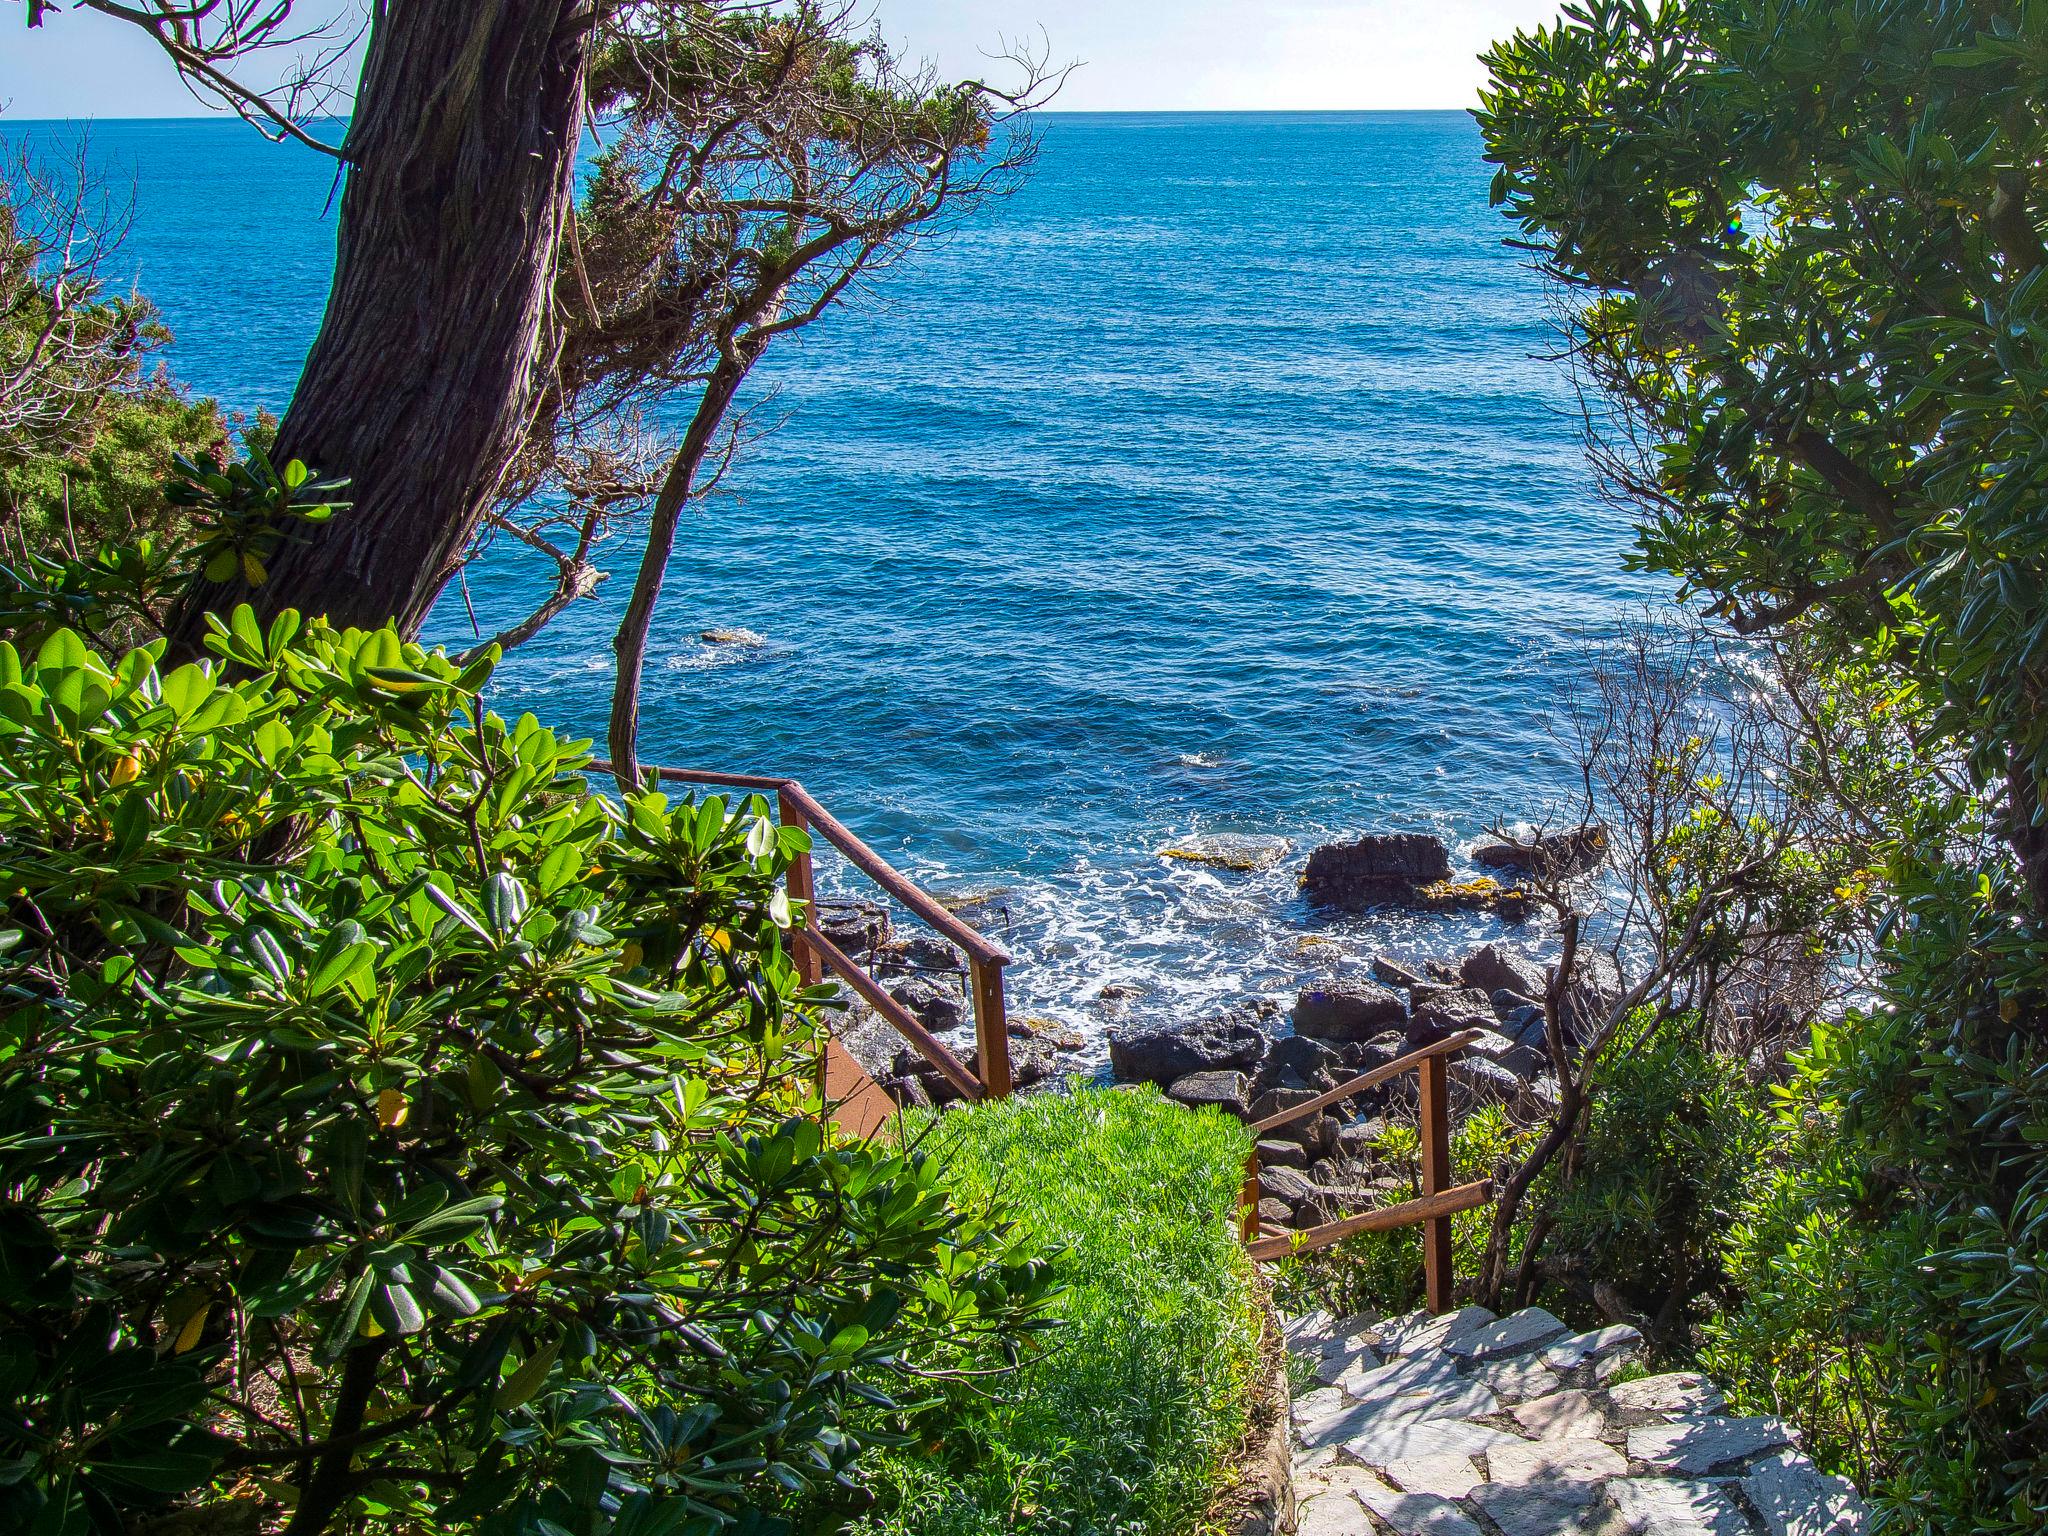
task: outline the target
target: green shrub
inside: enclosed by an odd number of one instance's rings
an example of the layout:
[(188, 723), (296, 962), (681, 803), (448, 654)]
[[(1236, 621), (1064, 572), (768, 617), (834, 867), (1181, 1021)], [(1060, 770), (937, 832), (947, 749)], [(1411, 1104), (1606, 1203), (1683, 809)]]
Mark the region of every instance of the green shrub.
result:
[(165, 669), (159, 643), (108, 661), (60, 626), (27, 655), (0, 641), (0, 1530), (125, 1533), (139, 1512), (250, 1495), (290, 1509), (287, 1532), (472, 1529), (498, 1536), (679, 1536), (777, 1528), (776, 1507), (851, 1470), (865, 1446), (892, 1439), (924, 1383), (912, 1363), (930, 1352), (1014, 1345), (1043, 1309), (1047, 1275), (1013, 1227), (986, 1216), (995, 1170), (955, 1201), (939, 1179), (950, 1158), (835, 1143), (813, 1120), (817, 1026), (787, 956), (781, 873), (803, 834), (773, 826), (763, 805), (593, 796), (578, 774), (587, 754), (526, 717), (509, 725), (478, 702), (491, 658), (463, 670), (387, 631), (342, 633), (283, 614), (264, 631), (244, 607), (212, 634), (213, 661)]
[(1590, 1317), (1590, 1283), (1611, 1286), (1631, 1311), (1651, 1322), (1655, 1342), (1685, 1352), (1691, 1327), (1728, 1298), (1721, 1250), (1739, 1204), (1761, 1174), (1769, 1129), (1759, 1090), (1746, 1081), (1741, 1065), (1711, 1048), (1695, 1018), (1679, 1016), (1653, 1024), (1645, 1014), (1618, 1035), (1596, 1070), (1595, 1095), (1586, 1133), (1575, 1155), (1545, 1185), (1539, 1207), (1549, 1226), (1545, 1264), (1553, 1285), (1579, 1300), (1573, 1311)]
[[(1180, 1533), (1197, 1524), (1248, 1424), (1262, 1321), (1257, 1284), (1233, 1224), (1251, 1139), (1240, 1123), (1209, 1112), (1190, 1113), (1148, 1089), (1034, 1096), (943, 1115), (923, 1132), (922, 1150), (945, 1169), (945, 1182), (967, 1203), (1000, 1197), (1024, 1227), (1062, 1248), (1051, 1261), (1052, 1275), (1068, 1289), (1059, 1329), (1013, 1379), (997, 1381), (962, 1375), (948, 1401), (919, 1424), (922, 1454), (891, 1453), (882, 1465), (870, 1533), (963, 1536), (1010, 1530), (1055, 1533)], [(1002, 1355), (985, 1347), (959, 1352), (953, 1371), (983, 1370), (1002, 1364)]]

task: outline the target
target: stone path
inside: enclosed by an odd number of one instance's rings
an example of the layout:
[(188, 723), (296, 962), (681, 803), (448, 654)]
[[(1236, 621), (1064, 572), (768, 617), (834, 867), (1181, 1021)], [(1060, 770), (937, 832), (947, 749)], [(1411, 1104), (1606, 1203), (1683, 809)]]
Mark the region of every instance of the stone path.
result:
[(1866, 1528), (1865, 1508), (1848, 1481), (1822, 1475), (1797, 1448), (1795, 1433), (1775, 1418), (1732, 1416), (1706, 1378), (1686, 1373), (1615, 1380), (1634, 1359), (1640, 1335), (1625, 1326), (1576, 1335), (1540, 1307), (1499, 1318), (1480, 1307), (1436, 1317), (1416, 1314), (1382, 1323), (1312, 1314), (1286, 1325), (1290, 1350), (1315, 1362), (1316, 1386), (1293, 1401), (1294, 1474), (1300, 1536), (1853, 1536)]

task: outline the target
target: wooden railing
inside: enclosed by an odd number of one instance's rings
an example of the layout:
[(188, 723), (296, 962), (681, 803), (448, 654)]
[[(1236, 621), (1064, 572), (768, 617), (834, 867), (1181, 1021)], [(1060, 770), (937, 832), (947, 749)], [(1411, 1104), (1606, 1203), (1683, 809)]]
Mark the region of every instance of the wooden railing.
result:
[[(897, 904), (958, 948), (965, 958), (976, 1031), (978, 1073), (969, 1069), (852, 957), (825, 935), (818, 921), (813, 859), (809, 851), (796, 855), (787, 874), (788, 895), (803, 917), (792, 933), (796, 962), (806, 983), (815, 984), (828, 972), (845, 981), (863, 1001), (900, 1033), (961, 1094), (970, 1099), (1006, 1097), (1013, 1089), (1003, 970), (1012, 960), (1007, 950), (952, 913), (895, 868), (821, 806), (795, 779), (661, 767), (649, 769), (661, 782), (748, 790), (775, 795), (779, 822), (823, 838)], [(598, 773), (612, 773), (611, 764), (599, 760), (590, 766)]]
[(1447, 1059), (1479, 1036), (1479, 1031), (1467, 1030), (1409, 1052), (1313, 1098), (1252, 1124), (1255, 1135), (1279, 1129), (1413, 1069), (1419, 1076), (1419, 1127), (1422, 1195), (1418, 1198), (1337, 1219), (1307, 1230), (1261, 1238), (1259, 1227), (1259, 1161), (1256, 1151), (1251, 1155), (1243, 1197), (1243, 1234), (1252, 1259), (1274, 1259), (1321, 1249), (1360, 1233), (1422, 1225), (1426, 1305), (1433, 1314), (1449, 1310), (1453, 1294), (1452, 1215), (1489, 1203), (1494, 1191), (1490, 1179), (1452, 1186)]

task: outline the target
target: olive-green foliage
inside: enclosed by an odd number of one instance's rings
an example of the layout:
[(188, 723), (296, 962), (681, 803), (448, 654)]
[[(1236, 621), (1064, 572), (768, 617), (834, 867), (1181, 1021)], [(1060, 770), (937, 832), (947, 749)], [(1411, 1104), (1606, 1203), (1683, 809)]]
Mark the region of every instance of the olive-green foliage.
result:
[(1652, 1320), (1662, 1341), (1684, 1340), (1686, 1329), (1710, 1311), (1726, 1289), (1721, 1250), (1739, 1203), (1760, 1175), (1767, 1134), (1762, 1092), (1746, 1081), (1740, 1065), (1711, 1049), (1694, 1017), (1677, 1015), (1658, 1022), (1646, 1012), (1623, 1028), (1596, 1069), (1595, 1093), (1586, 1133), (1571, 1162), (1546, 1188), (1538, 1204), (1550, 1227), (1547, 1250), (1551, 1263), (1569, 1269), (1558, 1277), (1584, 1306), (1594, 1280), (1613, 1287), (1632, 1311)]
[[(1421, 1306), (1424, 1296), (1424, 1268), (1418, 1227), (1354, 1235), (1328, 1249), (1282, 1261), (1275, 1275), (1275, 1297), (1290, 1311), (1301, 1312), (1320, 1307), (1340, 1317), (1368, 1311), (1392, 1316)], [(1450, 1139), (1455, 1183), (1504, 1178), (1528, 1151), (1533, 1133), (1511, 1123), (1501, 1105), (1480, 1107), (1455, 1126)], [(1454, 1275), (1470, 1280), (1478, 1271), (1490, 1230), (1492, 1207), (1483, 1206), (1452, 1217)], [(1419, 1142), (1412, 1125), (1390, 1124), (1375, 1147), (1375, 1156), (1403, 1172), (1419, 1194)], [(1517, 1246), (1526, 1227), (1526, 1216), (1517, 1226)]]
[(1816, 640), (1916, 710), (1925, 760), (1964, 763), (1972, 803), (1894, 830), (1879, 873), (1892, 910), (1879, 932), (1882, 1005), (1850, 1018), (1810, 1066), (1813, 1114), (1739, 1234), (1730, 1269), (1753, 1293), (1715, 1348), (1755, 1401), (1783, 1400), (1848, 1464), (1865, 1466), (1894, 1531), (2035, 1531), (2048, 1481), (2048, 1029), (2048, 842), (2039, 826), (2048, 762), (2043, 656), (2048, 654), (2048, 204), (2039, 169), (2048, 157), (2048, 9), (2032, 0), (1695, 0), (1657, 5), (1590, 0), (1493, 50), (1479, 117), (1497, 173), (1493, 193), (1557, 277), (1577, 291), (1576, 354), (1634, 429), (1609, 443), (1608, 466), (1642, 508), (1642, 558), (1751, 629), (1804, 614)]
[(928, 1389), (906, 1363), (1034, 1328), (1047, 1278), (1014, 1228), (948, 1195), (941, 1157), (837, 1142), (815, 1122), (816, 1022), (785, 949), (790, 914), (778, 878), (804, 834), (772, 824), (764, 804), (593, 796), (580, 776), (587, 754), (527, 717), (508, 724), (478, 702), (493, 657), (463, 669), (388, 632), (339, 632), (285, 612), (265, 630), (243, 609), (214, 626), (208, 663), (165, 667), (160, 644), (105, 658), (63, 626), (26, 652), (0, 645), (0, 1491), (0, 1529), (123, 1532), (140, 1510), (243, 1496), (285, 1501), (292, 1533), (439, 1530), (625, 1536), (778, 1529), (777, 1506), (850, 1470)]
[(34, 247), (0, 188), (0, 376), (16, 381), (0, 411), (0, 531), (37, 554), (88, 553), (104, 538), (131, 539), (172, 532), (179, 520), (162, 487), (176, 457), (196, 458), (225, 450), (231, 425), (213, 400), (191, 398), (149, 363), (172, 339), (153, 306), (140, 296), (93, 296), (79, 307), (61, 346), (36, 346), (51, 316), (51, 296)]
[[(876, 1483), (881, 1502), (866, 1528), (896, 1536), (971, 1536), (1010, 1531), (1176, 1535), (1196, 1527), (1247, 1424), (1263, 1318), (1256, 1283), (1233, 1225), (1251, 1140), (1240, 1123), (1209, 1111), (1191, 1113), (1148, 1089), (1033, 1096), (946, 1114), (930, 1124), (921, 1145), (963, 1195), (1003, 1198), (1026, 1228), (1061, 1246), (1050, 1267), (1068, 1292), (1059, 1327), (1013, 1379), (962, 1378), (948, 1402), (920, 1422), (919, 1454), (891, 1453)], [(984, 1346), (961, 1351), (952, 1365), (967, 1371), (1001, 1365), (1001, 1353)]]

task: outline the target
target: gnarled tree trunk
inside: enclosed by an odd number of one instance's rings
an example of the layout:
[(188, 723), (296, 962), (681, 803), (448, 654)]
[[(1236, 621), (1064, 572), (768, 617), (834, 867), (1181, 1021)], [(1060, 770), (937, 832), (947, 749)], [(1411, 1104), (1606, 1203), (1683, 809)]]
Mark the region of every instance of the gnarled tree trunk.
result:
[(378, 10), (345, 151), (351, 163), (340, 211), (336, 270), (322, 326), (278, 435), (277, 459), (302, 459), (317, 475), (348, 478), (350, 508), (324, 524), (297, 526), (261, 588), (203, 582), (176, 621), (177, 639), (194, 641), (204, 612), (247, 600), (265, 614), (288, 607), (363, 627), (393, 621), (416, 633), (492, 499), (528, 420), (560, 236), (571, 207), (595, 0), (385, 0)]

